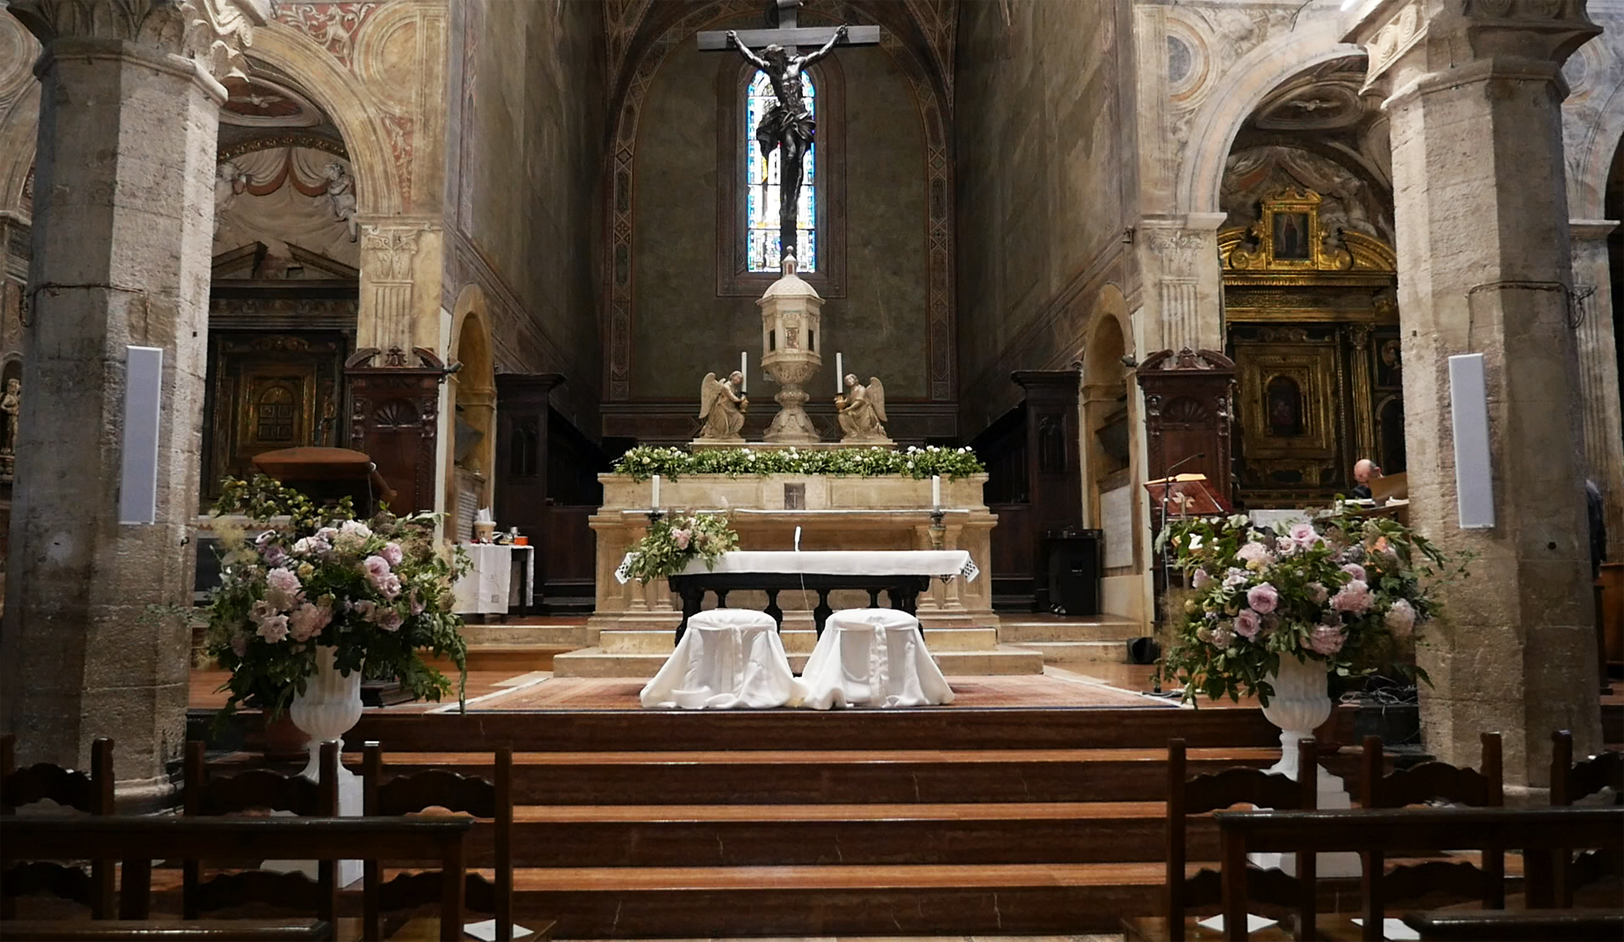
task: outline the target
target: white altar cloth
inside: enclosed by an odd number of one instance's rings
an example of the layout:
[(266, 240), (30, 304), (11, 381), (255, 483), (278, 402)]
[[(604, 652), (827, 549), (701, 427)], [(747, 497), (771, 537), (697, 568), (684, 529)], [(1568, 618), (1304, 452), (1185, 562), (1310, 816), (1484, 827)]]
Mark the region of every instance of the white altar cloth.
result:
[[(682, 575), (701, 575), (709, 573), (769, 573), (872, 576), (905, 575), (936, 576), (945, 580), (960, 576), (971, 582), (979, 575), (979, 569), (966, 550), (877, 551), (842, 551), (736, 551), (723, 554), (711, 570), (697, 557), (689, 563)], [(627, 553), (615, 575), (622, 583), (626, 582), (632, 555)]]
[(692, 615), (681, 641), (654, 678), (640, 692), (643, 708), (729, 709), (734, 708), (769, 708), (800, 703), (802, 688), (795, 680), (773, 618), (761, 612), (741, 609), (716, 609)]
[(512, 567), (512, 546), (492, 544), (463, 543), (459, 545), (469, 556), (471, 567), (454, 585), (454, 611), (459, 614), (506, 614), (509, 609)]
[(835, 706), (866, 705), (885, 707), (904, 707), (951, 703), (955, 695), (927, 650), (917, 618), (893, 609), (847, 609), (833, 613), (802, 673), (803, 706), (825, 710)]

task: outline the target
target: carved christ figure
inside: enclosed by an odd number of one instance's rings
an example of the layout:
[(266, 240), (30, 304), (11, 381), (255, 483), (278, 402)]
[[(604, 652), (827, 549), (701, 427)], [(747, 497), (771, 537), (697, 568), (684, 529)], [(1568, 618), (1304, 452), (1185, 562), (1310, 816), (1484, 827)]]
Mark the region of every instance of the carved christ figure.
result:
[(740, 40), (736, 31), (727, 31), (728, 42), (739, 49), (744, 58), (767, 75), (775, 93), (776, 101), (763, 115), (754, 131), (765, 164), (774, 148), (780, 148), (780, 216), (781, 254), (792, 254), (795, 249), (798, 197), (803, 178), (802, 162), (815, 137), (815, 121), (805, 102), (802, 73), (805, 67), (825, 57), (848, 33), (848, 26), (841, 25), (827, 43), (807, 55), (792, 56), (778, 43), (767, 45), (759, 56)]
[(726, 381), (718, 379), (715, 373), (707, 373), (702, 383), (700, 398), (700, 418), (703, 424), (699, 436), (700, 440), (719, 441), (743, 441), (740, 433), (748, 406), (748, 400), (736, 391), (743, 381), (743, 373), (734, 370)]
[(0, 412), (4, 417), (4, 437), (3, 446), (0, 446), (0, 454), (14, 455), (17, 443), (19, 425), (21, 386), (20, 379), (10, 378), (6, 382), (3, 396), (0, 396)]

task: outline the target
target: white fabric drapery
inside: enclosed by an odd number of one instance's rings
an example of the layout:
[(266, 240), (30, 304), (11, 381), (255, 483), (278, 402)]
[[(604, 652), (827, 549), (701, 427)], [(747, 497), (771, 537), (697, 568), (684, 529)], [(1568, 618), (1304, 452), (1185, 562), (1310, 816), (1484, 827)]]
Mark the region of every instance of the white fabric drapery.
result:
[(952, 703), (955, 696), (927, 649), (916, 617), (891, 609), (850, 609), (833, 612), (802, 674), (803, 705), (817, 710), (849, 705), (904, 707)]
[(508, 545), (463, 543), (461, 547), (470, 558), (471, 568), (454, 584), (455, 612), (461, 614), (506, 614), (509, 609), (513, 549)]
[(716, 609), (692, 615), (681, 641), (654, 678), (640, 692), (642, 707), (701, 709), (767, 708), (799, 704), (802, 688), (795, 680), (773, 618), (761, 612), (741, 609)]

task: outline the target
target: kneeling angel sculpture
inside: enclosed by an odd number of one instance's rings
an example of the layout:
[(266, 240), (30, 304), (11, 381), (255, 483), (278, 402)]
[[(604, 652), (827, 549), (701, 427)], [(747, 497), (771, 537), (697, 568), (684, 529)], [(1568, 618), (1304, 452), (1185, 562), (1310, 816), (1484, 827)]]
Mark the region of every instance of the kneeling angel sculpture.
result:
[(748, 399), (736, 391), (743, 381), (742, 373), (734, 370), (725, 381), (718, 379), (714, 372), (707, 373), (703, 380), (700, 395), (700, 417), (702, 424), (699, 439), (703, 441), (744, 441), (740, 434), (748, 407)]
[(858, 384), (856, 374), (847, 374), (844, 378), (847, 394), (835, 398), (843, 442), (890, 442), (882, 422), (888, 421), (885, 411), (884, 388), (878, 377), (872, 377), (867, 387)]

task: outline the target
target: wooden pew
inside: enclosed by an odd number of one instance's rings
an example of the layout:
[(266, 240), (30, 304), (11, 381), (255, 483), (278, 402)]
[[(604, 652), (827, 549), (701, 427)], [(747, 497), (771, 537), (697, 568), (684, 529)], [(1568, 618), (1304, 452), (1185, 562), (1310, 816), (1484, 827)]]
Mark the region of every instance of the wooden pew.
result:
[(0, 818), (0, 864), (13, 859), (122, 859), (121, 897), (130, 905), (122, 915), (138, 920), (147, 918), (153, 856), (196, 860), (202, 857), (245, 859), (434, 859), (440, 861), (440, 939), (453, 941), (461, 937), (465, 870), (465, 838), (474, 821), (466, 818), (378, 818), (356, 817), (262, 818), (115, 817), (78, 819)]
[(220, 919), (216, 920), (172, 921), (108, 920), (86, 922), (74, 920), (11, 920), (0, 926), (0, 932), (5, 938), (41, 942), (329, 942), (335, 938), (333, 923), (319, 919), (263, 920), (259, 919)]
[(1559, 942), (1594, 942), (1598, 940), (1624, 938), (1624, 909), (1540, 909), (1521, 911), (1480, 912), (1447, 910), (1408, 914), (1402, 918), (1404, 923), (1419, 933), (1423, 942)]
[[(1548, 892), (1552, 876), (1551, 853), (1562, 847), (1624, 849), (1624, 808), (1428, 809), (1231, 812), (1215, 813), (1220, 832), (1226, 938), (1245, 939), (1247, 854), (1254, 852), (1319, 852), (1352, 851), (1363, 854), (1369, 866), (1379, 866), (1389, 852), (1448, 849), (1523, 849), (1529, 898)], [(1364, 938), (1380, 940), (1384, 914), (1377, 899), (1366, 898)]]

